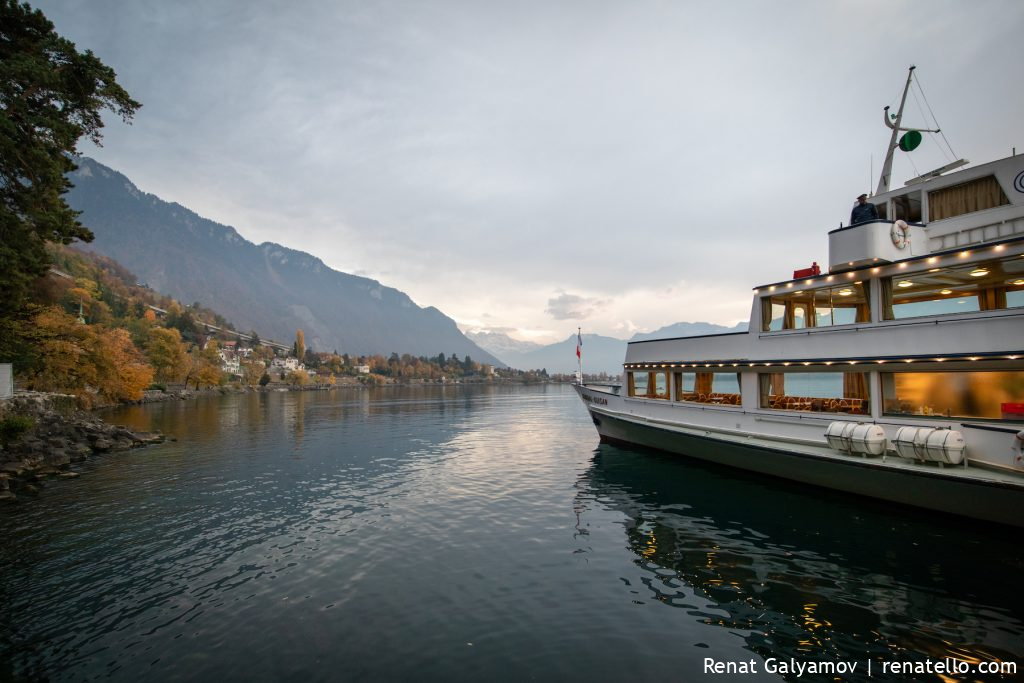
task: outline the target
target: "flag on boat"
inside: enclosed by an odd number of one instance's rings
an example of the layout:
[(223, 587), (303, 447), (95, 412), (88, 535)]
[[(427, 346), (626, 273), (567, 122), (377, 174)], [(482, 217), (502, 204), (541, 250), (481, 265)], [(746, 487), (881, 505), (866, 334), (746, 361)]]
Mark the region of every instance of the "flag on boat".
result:
[(582, 340), (581, 333), (578, 329), (578, 335), (576, 353), (578, 359), (581, 359), (581, 354)]

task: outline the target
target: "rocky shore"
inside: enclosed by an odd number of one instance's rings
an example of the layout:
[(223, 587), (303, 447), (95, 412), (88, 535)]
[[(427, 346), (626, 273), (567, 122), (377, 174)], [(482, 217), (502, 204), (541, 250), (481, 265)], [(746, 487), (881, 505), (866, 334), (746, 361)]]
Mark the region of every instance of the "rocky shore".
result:
[(0, 401), (0, 501), (15, 501), (20, 497), (37, 495), (46, 479), (55, 477), (70, 478), (79, 476), (71, 468), (73, 464), (81, 462), (95, 454), (122, 451), (164, 441), (160, 433), (137, 433), (120, 426), (108, 424), (92, 413), (79, 410), (74, 396), (38, 393), (20, 393), (11, 398)]

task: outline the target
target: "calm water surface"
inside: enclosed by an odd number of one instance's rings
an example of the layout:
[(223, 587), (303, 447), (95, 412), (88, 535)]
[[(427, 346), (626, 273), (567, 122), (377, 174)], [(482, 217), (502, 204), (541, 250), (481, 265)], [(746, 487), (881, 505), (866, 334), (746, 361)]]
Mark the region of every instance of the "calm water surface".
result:
[[(972, 661), (1000, 659), (1024, 664), (1024, 566), (1019, 535), (970, 523), (701, 465), (675, 457), (601, 446), (582, 406), (569, 386), (406, 388), (237, 396), (130, 408), (108, 415), (110, 420), (176, 436), (178, 441), (90, 461), (78, 480), (49, 482), (39, 499), (0, 508), (0, 680), (588, 680), (780, 680), (764, 671), (766, 658), (858, 662), (858, 671), (842, 680), (864, 680), (869, 659), (879, 681), (881, 662), (958, 657)], [(759, 675), (703, 675), (706, 657), (725, 662), (755, 662)], [(788, 680), (831, 680), (831, 676), (789, 675)], [(997, 680), (996, 676), (960, 676), (944, 680)]]

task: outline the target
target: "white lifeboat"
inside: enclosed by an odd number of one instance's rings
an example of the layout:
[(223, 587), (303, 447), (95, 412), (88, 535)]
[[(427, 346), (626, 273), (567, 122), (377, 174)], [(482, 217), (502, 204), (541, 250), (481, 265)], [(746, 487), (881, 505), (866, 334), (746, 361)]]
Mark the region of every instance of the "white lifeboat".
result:
[(871, 455), (881, 455), (886, 451), (887, 443), (884, 431), (879, 425), (842, 421), (836, 421), (829, 424), (825, 433), (826, 439), (830, 447), (844, 452)]
[(893, 445), (899, 456), (910, 460), (929, 461), (950, 464), (960, 464), (964, 459), (966, 447), (965, 439), (960, 431), (927, 427), (918, 427), (904, 426), (897, 430)]

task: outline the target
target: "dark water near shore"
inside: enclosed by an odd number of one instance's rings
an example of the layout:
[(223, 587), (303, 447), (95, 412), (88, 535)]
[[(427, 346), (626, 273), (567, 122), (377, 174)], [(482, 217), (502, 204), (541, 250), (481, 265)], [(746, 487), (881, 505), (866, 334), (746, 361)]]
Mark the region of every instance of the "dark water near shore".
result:
[[(842, 680), (865, 680), (870, 659), (876, 680), (898, 680), (881, 674), (881, 662), (944, 659), (1024, 661), (1024, 562), (1020, 534), (692, 463), (684, 459), (599, 445), (586, 413), (569, 386), (408, 388), (237, 396), (129, 408), (106, 416), (113, 421), (176, 436), (179, 441), (90, 461), (78, 480), (49, 482), (39, 499), (0, 509), (0, 680), (502, 680), (766, 680), (765, 659), (858, 663)], [(724, 662), (754, 662), (760, 676), (702, 674), (705, 657)], [(945, 680), (998, 680), (998, 676), (966, 675)], [(807, 674), (789, 680), (832, 680)]]

